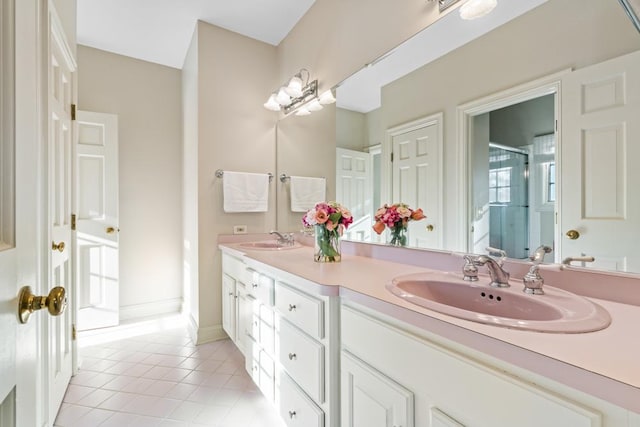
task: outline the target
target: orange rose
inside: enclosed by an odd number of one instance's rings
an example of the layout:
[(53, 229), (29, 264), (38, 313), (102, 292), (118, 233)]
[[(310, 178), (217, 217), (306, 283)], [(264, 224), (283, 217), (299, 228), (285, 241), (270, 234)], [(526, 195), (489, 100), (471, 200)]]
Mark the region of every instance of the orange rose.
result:
[(315, 219), (318, 224), (323, 224), (327, 222), (328, 218), (328, 214), (326, 211), (322, 210), (318, 210), (315, 215)]
[(382, 221), (378, 221), (374, 224), (373, 229), (377, 234), (381, 234), (384, 230), (385, 229), (385, 225)]
[(411, 219), (414, 220), (420, 220), (426, 218), (426, 215), (424, 215), (423, 210), (420, 208), (419, 208), (415, 210), (411, 216)]

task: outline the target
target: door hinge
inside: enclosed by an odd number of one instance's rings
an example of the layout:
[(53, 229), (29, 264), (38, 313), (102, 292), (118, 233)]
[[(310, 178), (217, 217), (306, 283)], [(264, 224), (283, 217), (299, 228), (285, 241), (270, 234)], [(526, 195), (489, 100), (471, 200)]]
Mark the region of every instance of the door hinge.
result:
[(395, 153), (391, 152), (390, 155), (391, 162), (395, 161), (394, 160), (394, 154)]
[(71, 229), (72, 231), (76, 231), (77, 223), (77, 219), (76, 214), (71, 214)]
[(74, 121), (76, 120), (76, 104), (71, 104), (71, 120)]
[(76, 341), (77, 337), (77, 333), (75, 324), (72, 324), (72, 340), (75, 341)]
[(558, 129), (558, 122), (559, 121), (555, 120), (555, 130), (557, 133)]

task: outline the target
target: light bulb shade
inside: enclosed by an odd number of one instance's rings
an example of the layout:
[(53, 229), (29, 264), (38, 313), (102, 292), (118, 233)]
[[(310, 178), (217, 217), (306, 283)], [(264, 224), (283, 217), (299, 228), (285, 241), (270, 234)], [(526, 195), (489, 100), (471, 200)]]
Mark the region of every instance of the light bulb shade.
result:
[(336, 100), (331, 90), (327, 90), (320, 95), (319, 99), (319, 103), (325, 105), (334, 103)]
[(268, 100), (265, 104), (263, 104), (265, 108), (266, 108), (273, 111), (280, 111), (281, 108), (279, 103), (276, 100), (276, 95), (272, 93)]
[(488, 14), (495, 8), (497, 4), (497, 0), (469, 0), (460, 7), (459, 11), (461, 18), (467, 20), (471, 20), (479, 18)]
[(313, 99), (312, 101), (308, 103), (305, 107), (308, 111), (312, 112), (321, 110), (323, 107), (318, 100), (319, 99)]
[(302, 107), (298, 109), (295, 114), (297, 116), (306, 116), (311, 114), (311, 113), (307, 108), (303, 107)]
[(287, 94), (294, 98), (301, 97), (303, 93), (302, 90), (302, 80), (300, 74), (296, 74), (295, 76), (291, 78), (288, 84), (284, 89)]
[(277, 94), (275, 99), (278, 103), (279, 104), (284, 106), (290, 104), (291, 100), (290, 96), (287, 94), (284, 87), (283, 87), (279, 89), (278, 94)]

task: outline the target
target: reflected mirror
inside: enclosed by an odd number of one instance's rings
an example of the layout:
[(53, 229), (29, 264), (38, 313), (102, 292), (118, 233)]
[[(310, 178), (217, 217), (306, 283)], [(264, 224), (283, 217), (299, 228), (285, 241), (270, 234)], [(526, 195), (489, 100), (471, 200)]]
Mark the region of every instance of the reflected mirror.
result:
[(640, 196), (633, 183), (640, 182), (634, 160), (640, 160), (640, 147), (632, 141), (640, 139), (640, 127), (635, 118), (640, 114), (640, 36), (618, 1), (587, 0), (529, 0), (516, 3), (502, 1), (490, 15), (474, 21), (462, 21), (457, 13), (448, 14), (410, 40), (344, 81), (337, 89), (336, 128), (336, 199), (358, 213), (347, 239), (385, 243), (388, 237), (371, 232), (375, 210), (385, 203), (403, 202), (423, 210), (428, 218), (410, 223), (408, 244), (418, 247), (484, 253), (487, 246), (502, 247), (510, 257), (524, 259), (541, 244), (552, 246), (556, 263), (568, 256), (593, 255), (597, 260), (588, 267), (640, 272), (640, 258), (633, 237), (640, 233)]

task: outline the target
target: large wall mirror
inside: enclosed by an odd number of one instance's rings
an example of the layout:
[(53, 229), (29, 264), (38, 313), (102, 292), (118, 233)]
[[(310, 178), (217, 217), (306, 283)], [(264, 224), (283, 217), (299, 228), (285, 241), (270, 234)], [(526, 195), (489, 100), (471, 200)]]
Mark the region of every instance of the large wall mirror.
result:
[(634, 170), (640, 158), (640, 128), (633, 117), (640, 117), (640, 35), (617, 0), (526, 0), (516, 4), (502, 1), (491, 14), (475, 21), (462, 21), (456, 12), (447, 15), (413, 38), (341, 83), (337, 89), (336, 130), (336, 197), (360, 215), (348, 239), (384, 243), (386, 238), (370, 231), (374, 212), (381, 204), (403, 202), (425, 211), (427, 218), (410, 226), (409, 244), (419, 247), (484, 253), (487, 246), (503, 248), (511, 258), (525, 259), (538, 245), (552, 246), (556, 263), (570, 256), (593, 256), (597, 260), (584, 266), (601, 269), (640, 272), (640, 253), (635, 245), (640, 232), (640, 175)]

